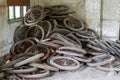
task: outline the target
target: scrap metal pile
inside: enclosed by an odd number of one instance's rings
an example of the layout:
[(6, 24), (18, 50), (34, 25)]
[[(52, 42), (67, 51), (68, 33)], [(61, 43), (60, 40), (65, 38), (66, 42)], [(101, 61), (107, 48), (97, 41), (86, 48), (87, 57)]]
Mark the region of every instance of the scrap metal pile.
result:
[(33, 7), (28, 10), (24, 18), (24, 20), (23, 24), (16, 28), (14, 35), (14, 43), (10, 50), (10, 54), (7, 55), (3, 58), (1, 58), (0, 65), (0, 78), (4, 79), (3, 78), (3, 77), (7, 78), (9, 74), (10, 75), (14, 76), (10, 78), (16, 78), (16, 80), (19, 78), (30, 79), (36, 79), (46, 77), (51, 75), (55, 72), (67, 70), (76, 70), (80, 68), (85, 68), (87, 64), (87, 66), (96, 66), (97, 68), (101, 70), (110, 71), (112, 66), (112, 70), (119, 71), (119, 67), (120, 61), (119, 63), (120, 49), (120, 41), (115, 42), (111, 41), (97, 41), (98, 35), (93, 29), (88, 28), (88, 27), (82, 20), (78, 20), (73, 17), (72, 14), (76, 12), (70, 11), (69, 7), (68, 7), (64, 5), (56, 5), (54, 6), (45, 7), (37, 6)]

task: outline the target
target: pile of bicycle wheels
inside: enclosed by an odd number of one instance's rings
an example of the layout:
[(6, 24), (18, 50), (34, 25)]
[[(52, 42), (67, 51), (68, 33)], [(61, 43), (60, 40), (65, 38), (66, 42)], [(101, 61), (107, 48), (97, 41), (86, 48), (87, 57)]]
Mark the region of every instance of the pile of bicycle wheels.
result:
[(108, 71), (112, 70), (111, 69), (111, 65), (115, 71), (120, 71), (119, 67), (115, 67), (120, 65), (119, 59), (120, 53), (119, 55), (120, 49), (120, 41), (115, 41), (117, 42), (111, 41), (99, 41), (98, 38), (99, 37), (96, 31), (90, 28), (86, 25), (84, 21), (76, 19), (71, 15), (76, 13), (74, 12), (76, 11), (70, 11), (69, 7), (68, 7), (64, 5), (56, 5), (54, 6), (45, 7), (39, 6), (35, 6), (29, 9), (24, 17), (23, 24), (17, 27), (14, 33), (14, 43), (11, 48), (10, 50), (10, 54), (4, 56), (4, 57), (0, 58), (0, 78), (5, 79), (34, 79), (38, 79), (46, 77), (52, 75), (56, 72), (70, 70), (84, 69), (88, 66), (91, 66), (96, 67), (101, 70)]

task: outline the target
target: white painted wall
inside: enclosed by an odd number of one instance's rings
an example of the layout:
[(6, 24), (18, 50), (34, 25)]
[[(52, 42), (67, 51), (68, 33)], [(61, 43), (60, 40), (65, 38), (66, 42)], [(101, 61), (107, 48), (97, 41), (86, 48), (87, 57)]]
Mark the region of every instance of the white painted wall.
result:
[(85, 18), (86, 16), (86, 21), (89, 26), (90, 27), (95, 30), (99, 33), (100, 33), (100, 23), (101, 9), (101, 0), (85, 0), (85, 6), (86, 14)]
[(104, 20), (103, 23), (103, 28), (102, 29), (103, 31), (102, 36), (103, 34), (103, 39), (108, 39), (115, 40), (119, 38), (119, 23), (115, 20)]
[[(119, 16), (118, 13), (119, 10), (120, 12), (120, 4), (120, 0), (103, 0), (103, 38), (106, 39), (110, 39), (115, 40), (119, 38), (119, 24), (118, 20), (120, 20), (120, 15)], [(119, 15), (120, 13), (119, 11)]]

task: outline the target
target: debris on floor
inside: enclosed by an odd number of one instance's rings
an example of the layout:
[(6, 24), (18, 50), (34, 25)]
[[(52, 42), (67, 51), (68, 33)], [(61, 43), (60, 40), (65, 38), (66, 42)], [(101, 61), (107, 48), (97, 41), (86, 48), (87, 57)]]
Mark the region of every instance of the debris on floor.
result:
[(50, 75), (54, 75), (55, 72), (72, 71), (80, 69), (85, 69), (86, 66), (95, 67), (100, 70), (107, 71), (120, 71), (119, 67), (120, 63), (119, 59), (120, 55), (120, 42), (118, 39), (116, 42), (108, 40), (108, 41), (101, 40), (100, 42), (99, 37), (96, 31), (95, 31), (87, 26), (84, 21), (75, 19), (75, 18), (71, 15), (75, 13), (75, 11), (70, 11), (69, 7), (68, 7), (64, 5), (56, 5), (54, 6), (45, 7), (39, 6), (35, 6), (29, 9), (24, 17), (24, 19), (23, 24), (17, 27), (14, 34), (14, 43), (10, 50), (10, 54), (6, 55), (0, 59), (0, 78), (5, 80), (13, 78), (17, 80), (22, 79), (39, 79), (50, 76)]

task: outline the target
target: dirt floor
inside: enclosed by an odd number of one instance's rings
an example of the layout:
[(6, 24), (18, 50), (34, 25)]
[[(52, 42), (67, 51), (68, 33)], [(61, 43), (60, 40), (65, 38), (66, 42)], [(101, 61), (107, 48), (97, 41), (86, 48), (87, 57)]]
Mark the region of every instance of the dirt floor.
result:
[(89, 68), (91, 67), (87, 68), (81, 71), (80, 69), (75, 71), (68, 71), (55, 73), (52, 77), (50, 77), (43, 79), (39, 79), (42, 80), (120, 80), (120, 74), (113, 71), (109, 72), (107, 72), (101, 71), (95, 68)]

